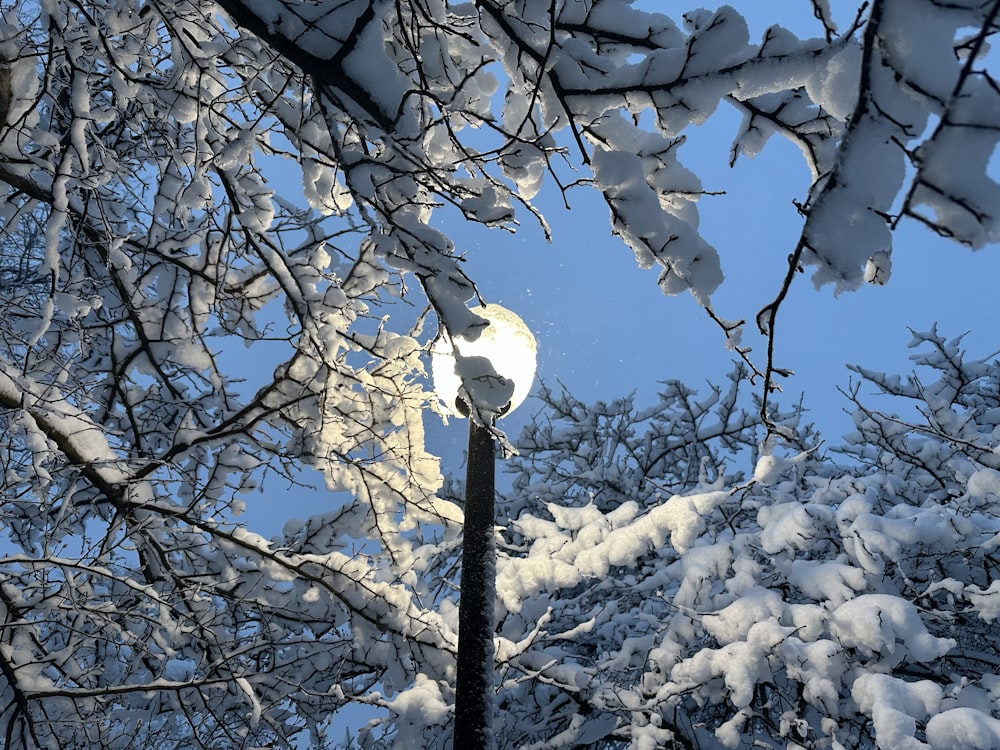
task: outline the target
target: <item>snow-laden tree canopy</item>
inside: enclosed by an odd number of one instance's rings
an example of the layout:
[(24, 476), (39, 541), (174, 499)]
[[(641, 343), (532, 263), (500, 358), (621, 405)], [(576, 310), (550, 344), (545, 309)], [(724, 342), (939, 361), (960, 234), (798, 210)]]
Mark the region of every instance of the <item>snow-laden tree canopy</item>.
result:
[[(523, 431), (511, 466), (514, 486), (501, 503), (505, 521), (498, 577), (498, 746), (505, 748), (619, 747), (644, 748), (903, 748), (985, 750), (1000, 744), (1000, 581), (1000, 362), (967, 358), (960, 344), (933, 332), (913, 335), (917, 372), (904, 379), (855, 367), (858, 379), (843, 395), (856, 427), (842, 445), (825, 445), (801, 412), (778, 415), (787, 440), (776, 446), (739, 392), (746, 375), (737, 369), (727, 387), (697, 393), (677, 382), (666, 383), (657, 404), (641, 407), (631, 398), (586, 405), (564, 392), (543, 391), (548, 409)], [(392, 702), (396, 747), (448, 747), (446, 718), (422, 719), (417, 707), (428, 686), (420, 681)]]
[[(756, 154), (772, 135), (798, 143), (814, 183), (798, 200), (804, 224), (774, 301), (753, 321), (773, 336), (777, 311), (799, 266), (840, 290), (888, 279), (893, 227), (909, 217), (974, 248), (997, 240), (998, 187), (985, 171), (999, 134), (1000, 94), (983, 61), (1000, 6), (998, 1), (877, 0), (835, 20), (827, 1), (813, 0), (816, 37), (802, 39), (776, 25), (752, 39), (740, 11), (728, 6), (666, 16), (617, 0), (550, 2), (333, 0), (295, 1), (4, 0), (0, 5), (0, 457), (0, 736), (5, 747), (279, 746), (298, 734), (318, 744), (336, 710), (357, 700), (419, 714), (421, 727), (447, 715), (456, 634), (449, 576), (432, 592), (425, 570), (456, 543), (462, 511), (442, 494), (438, 461), (424, 449), (422, 415), (435, 404), (425, 391), (423, 315), (387, 317), (387, 299), (425, 309), (456, 336), (483, 323), (466, 304), (478, 296), (439, 215), (507, 229), (544, 218), (533, 202), (545, 183), (559, 191), (597, 189), (607, 201), (611, 227), (669, 295), (691, 291), (770, 392), (774, 362), (752, 360), (739, 343), (740, 328), (711, 308), (726, 260), (698, 234), (699, 177), (684, 167), (684, 133), (724, 105), (744, 114), (731, 157)], [(328, 486), (352, 499), (334, 512), (291, 524), (273, 541), (239, 526), (240, 493), (262, 484), (272, 496), (285, 491), (305, 464), (324, 471)], [(243, 343), (262, 367), (244, 384), (226, 354)], [(519, 685), (561, 684), (539, 663)], [(781, 415), (764, 401), (759, 408), (775, 427)], [(699, 515), (716, 501), (692, 500)], [(691, 687), (683, 700), (708, 700)]]

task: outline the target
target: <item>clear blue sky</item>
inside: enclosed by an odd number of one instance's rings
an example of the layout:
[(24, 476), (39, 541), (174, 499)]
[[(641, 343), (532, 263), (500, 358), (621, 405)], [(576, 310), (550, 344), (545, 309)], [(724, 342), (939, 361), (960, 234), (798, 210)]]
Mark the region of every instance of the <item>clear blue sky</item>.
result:
[[(657, 286), (657, 272), (638, 269), (631, 251), (610, 233), (607, 207), (595, 191), (580, 187), (570, 194), (572, 210), (566, 211), (551, 183), (537, 198), (553, 230), (554, 241), (549, 245), (529, 215), (516, 235), (459, 223), (448, 224), (449, 233), (467, 257), (467, 270), (488, 302), (499, 302), (523, 316), (539, 342), (539, 378), (562, 382), (581, 400), (611, 399), (635, 390), (644, 404), (653, 398), (659, 381), (677, 378), (694, 387), (724, 380), (733, 360), (721, 332), (689, 295), (665, 297)], [(808, 275), (798, 278), (778, 317), (778, 366), (794, 369), (795, 376), (783, 382), (787, 399), (797, 399), (800, 393), (829, 444), (836, 444), (851, 425), (843, 410), (848, 403), (835, 389), (848, 385), (848, 362), (899, 374), (911, 372), (908, 327), (926, 331), (935, 321), (948, 337), (968, 331), (968, 351), (981, 356), (1000, 348), (1000, 337), (994, 333), (1000, 257), (995, 248), (974, 252), (937, 237), (910, 220), (895, 236), (892, 279), (886, 287), (869, 287), (834, 298), (830, 287), (816, 291)], [(728, 167), (729, 147), (739, 116), (724, 104), (706, 124), (690, 132), (679, 159), (701, 177), (705, 190), (725, 190), (727, 195), (704, 197), (700, 203), (702, 233), (719, 250), (727, 279), (714, 298), (717, 313), (727, 319), (748, 319), (744, 342), (753, 346), (755, 359), (762, 367), (765, 344), (752, 322), (757, 311), (775, 296), (802, 227), (791, 201), (806, 199), (809, 176), (798, 148), (776, 135), (755, 159), (741, 158), (734, 169)], [(292, 493), (275, 503), (276, 483), (269, 485), (261, 504), (248, 498), (250, 528), (268, 534), (279, 531), (286, 517), (324, 511), (334, 502), (326, 493)], [(428, 441), (452, 471), (460, 472), (466, 435), (463, 421), (444, 427), (434, 415), (427, 415)], [(807, 2), (783, 3), (780, 22), (798, 31), (820, 32)], [(531, 398), (502, 425), (514, 438), (526, 417), (541, 406)], [(751, 39), (776, 19), (766, 11), (775, 4), (753, 4)], [(837, 21), (847, 23), (858, 5), (834, 3), (843, 9)]]
[[(452, 233), (460, 247), (467, 242), (469, 272), (488, 301), (500, 302), (522, 315), (539, 338), (539, 377), (564, 382), (580, 399), (610, 399), (633, 390), (651, 399), (660, 380), (679, 378), (691, 386), (723, 380), (734, 357), (724, 349), (724, 336), (689, 295), (665, 298), (656, 285), (658, 271), (638, 269), (629, 248), (610, 234), (607, 208), (595, 192), (581, 187), (571, 194), (572, 211), (566, 211), (551, 186), (539, 196), (555, 238), (550, 246), (528, 216), (517, 236), (468, 228)], [(903, 222), (894, 239), (893, 275), (886, 287), (870, 286), (835, 298), (830, 286), (816, 291), (808, 274), (798, 277), (778, 317), (777, 364), (797, 373), (782, 384), (789, 399), (805, 393), (805, 402), (831, 442), (851, 427), (842, 410), (847, 404), (835, 388), (848, 384), (850, 362), (891, 372), (910, 373), (909, 328), (926, 331), (935, 321), (947, 336), (970, 332), (965, 342), (971, 353), (985, 355), (1000, 348), (1000, 336), (994, 335), (995, 289), (1000, 279), (1000, 259), (994, 247), (975, 252), (939, 237), (912, 220)], [(803, 224), (791, 200), (806, 200), (809, 178), (805, 163), (796, 147), (776, 134), (754, 160), (741, 157), (734, 168), (729, 168), (729, 147), (740, 118), (732, 108), (723, 104), (706, 124), (690, 131), (678, 158), (701, 177), (705, 190), (726, 190), (726, 196), (705, 196), (699, 203), (702, 233), (720, 251), (726, 280), (714, 298), (716, 312), (724, 318), (749, 320), (744, 337), (762, 368), (766, 343), (752, 322), (757, 311), (776, 295)], [(747, 14), (753, 40), (776, 21), (803, 35), (821, 33), (808, 1), (782, 4), (736, 3), (737, 9)], [(842, 30), (853, 19), (858, 3), (833, 0), (834, 13)]]
[[(462, 232), (457, 239), (469, 241), (468, 268), (484, 296), (516, 310), (535, 331), (540, 347), (539, 377), (560, 380), (583, 398), (612, 398), (634, 389), (651, 397), (658, 381), (677, 377), (692, 385), (723, 379), (733, 356), (724, 349), (724, 337), (689, 295), (665, 297), (656, 285), (657, 272), (638, 269), (630, 250), (610, 234), (607, 209), (595, 193), (579, 189), (573, 195), (571, 212), (553, 204), (546, 212), (556, 238), (550, 246), (527, 221), (518, 237), (494, 232)], [(835, 298), (830, 287), (815, 290), (808, 272), (798, 277), (778, 317), (778, 364), (797, 373), (784, 383), (787, 395), (807, 393), (807, 404), (835, 429), (847, 423), (835, 419), (836, 386), (848, 383), (848, 362), (891, 371), (909, 371), (908, 326), (922, 331), (936, 322), (947, 336), (971, 331), (967, 341), (972, 351), (986, 354), (1000, 343), (993, 333), (996, 285), (1000, 279), (1000, 259), (994, 247), (974, 252), (936, 236), (913, 221), (904, 222), (895, 238), (892, 279), (885, 287), (868, 286)], [(741, 159), (733, 170), (728, 167), (728, 144), (737, 123), (734, 113), (722, 109), (684, 146), (694, 157), (684, 162), (698, 171), (707, 190), (727, 190), (726, 196), (707, 196), (700, 203), (702, 233), (721, 251), (726, 280), (714, 298), (717, 312), (727, 319), (747, 318), (745, 340), (762, 366), (765, 342), (752, 323), (755, 313), (776, 295), (802, 225), (790, 200), (805, 198), (809, 180), (797, 148), (776, 136), (755, 160)]]
[[(524, 317), (539, 343), (539, 378), (561, 382), (582, 400), (612, 399), (635, 390), (641, 403), (652, 401), (659, 381), (678, 378), (693, 387), (724, 380), (734, 361), (721, 332), (689, 295), (665, 297), (657, 287), (657, 272), (638, 269), (631, 250), (610, 234), (608, 208), (594, 191), (580, 187), (571, 194), (572, 210), (566, 211), (550, 183), (539, 197), (555, 239), (549, 245), (529, 216), (522, 216), (522, 231), (515, 234), (450, 223), (448, 232), (467, 257), (467, 269), (487, 301), (501, 303)], [(1000, 255), (995, 247), (976, 253), (936, 237), (913, 222), (905, 222), (895, 237), (892, 278), (886, 287), (868, 287), (835, 299), (830, 288), (816, 291), (807, 275), (798, 278), (778, 318), (778, 365), (796, 371), (784, 384), (786, 399), (796, 400), (800, 393), (830, 445), (850, 428), (845, 399), (836, 389), (849, 383), (848, 362), (890, 372), (909, 373), (908, 327), (924, 331), (936, 322), (946, 336), (970, 331), (966, 343), (971, 352), (984, 355), (1000, 348), (996, 327), (996, 289), (1000, 276)], [(748, 320), (744, 342), (754, 347), (754, 359), (763, 367), (765, 344), (752, 322), (757, 311), (776, 295), (802, 227), (791, 200), (807, 198), (808, 172), (796, 147), (776, 135), (756, 159), (741, 158), (734, 169), (728, 167), (729, 146), (739, 120), (735, 112), (724, 105), (705, 125), (689, 133), (680, 160), (700, 176), (705, 190), (726, 190), (725, 196), (703, 198), (700, 204), (702, 234), (720, 251), (726, 280), (714, 299), (716, 310), (723, 318)], [(340, 502), (328, 492), (297, 489), (284, 493), (280, 482), (270, 481), (263, 492), (247, 497), (246, 521), (253, 532), (276, 535), (289, 517), (325, 512)], [(426, 420), (429, 445), (452, 473), (462, 475), (467, 426), (462, 419), (445, 426), (431, 413)], [(796, 21), (819, 31), (805, 0), (793, 3), (754, 3), (756, 9), (796, 6)], [(541, 407), (531, 398), (501, 426), (515, 438), (526, 417)], [(763, 26), (758, 9), (757, 39)]]

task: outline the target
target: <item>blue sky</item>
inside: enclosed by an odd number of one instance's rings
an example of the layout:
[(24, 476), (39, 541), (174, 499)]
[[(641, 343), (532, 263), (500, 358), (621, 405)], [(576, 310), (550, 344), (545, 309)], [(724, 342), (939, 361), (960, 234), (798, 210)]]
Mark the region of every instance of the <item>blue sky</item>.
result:
[[(561, 382), (582, 400), (612, 399), (635, 390), (642, 404), (653, 400), (659, 381), (677, 378), (694, 388), (724, 380), (734, 361), (721, 332), (689, 295), (665, 297), (657, 286), (657, 271), (639, 269), (631, 251), (610, 232), (608, 208), (596, 191), (581, 186), (569, 194), (571, 210), (566, 210), (554, 186), (547, 182), (537, 200), (554, 232), (550, 245), (530, 216), (522, 216), (521, 232), (514, 234), (451, 221), (446, 229), (467, 259), (466, 268), (485, 299), (512, 308), (533, 329), (539, 344), (539, 379)], [(816, 291), (808, 274), (798, 277), (778, 317), (777, 364), (796, 371), (783, 385), (788, 402), (800, 396), (830, 445), (851, 428), (845, 400), (836, 389), (849, 383), (848, 363), (900, 374), (910, 373), (909, 329), (928, 330), (935, 322), (947, 337), (967, 333), (967, 350), (982, 357), (1000, 348), (1000, 336), (995, 335), (995, 289), (1000, 278), (1000, 259), (994, 247), (975, 252), (938, 237), (913, 221), (904, 221), (895, 236), (892, 279), (884, 288), (871, 286), (835, 298), (830, 286)], [(689, 131), (679, 159), (699, 175), (706, 190), (727, 192), (722, 196), (705, 196), (699, 204), (702, 234), (720, 251), (726, 279), (714, 298), (715, 309), (722, 318), (751, 320), (743, 337), (761, 367), (766, 344), (751, 322), (759, 309), (774, 298), (801, 230), (801, 219), (791, 201), (806, 199), (809, 175), (798, 148), (776, 135), (755, 159), (742, 158), (729, 169), (729, 146), (738, 124), (738, 115), (724, 104), (706, 124)], [(250, 527), (267, 534), (277, 532), (288, 515), (325, 511), (329, 498), (299, 492), (278, 502), (250, 503)], [(464, 421), (444, 426), (432, 415), (427, 415), (428, 441), (450, 470), (461, 474), (466, 435)], [(807, 2), (783, 5), (780, 21), (798, 31), (819, 32)], [(529, 415), (541, 408), (540, 402), (531, 399), (501, 424), (513, 438)], [(750, 19), (752, 40), (775, 18), (757, 3)], [(841, 3), (840, 23), (853, 16), (854, 3)]]
[[(451, 232), (458, 246), (468, 251), (468, 269), (484, 297), (512, 308), (533, 328), (539, 341), (539, 377), (564, 382), (580, 399), (610, 399), (633, 390), (651, 399), (660, 380), (678, 378), (692, 386), (725, 378), (733, 358), (721, 332), (689, 295), (665, 297), (656, 286), (657, 272), (638, 269), (630, 250), (610, 233), (608, 209), (595, 191), (580, 187), (569, 194), (572, 210), (566, 211), (550, 183), (538, 198), (555, 235), (550, 245), (527, 216), (517, 236), (462, 226)], [(835, 388), (848, 385), (850, 362), (891, 372), (910, 373), (909, 329), (926, 330), (936, 322), (947, 337), (966, 333), (969, 353), (985, 355), (1000, 347), (1000, 338), (993, 334), (995, 287), (1000, 276), (1000, 261), (993, 247), (975, 252), (939, 237), (910, 219), (894, 235), (893, 276), (885, 287), (871, 286), (835, 297), (831, 287), (816, 290), (808, 273), (798, 277), (778, 316), (777, 365), (796, 371), (783, 385), (788, 399), (806, 393), (805, 402), (831, 441), (851, 427), (842, 410), (846, 403)], [(759, 309), (775, 297), (803, 224), (791, 200), (806, 200), (809, 172), (796, 146), (776, 135), (755, 159), (741, 158), (731, 170), (728, 149), (740, 118), (733, 109), (723, 104), (706, 124), (689, 131), (679, 159), (699, 175), (706, 191), (727, 191), (725, 196), (705, 196), (699, 203), (702, 234), (720, 251), (726, 280), (714, 297), (715, 311), (725, 319), (748, 319), (743, 341), (754, 348), (754, 358), (761, 367), (766, 343), (751, 322)], [(778, 4), (736, 4), (749, 18), (752, 40), (776, 20), (800, 33), (819, 33), (808, 2), (782, 4), (780, 15), (771, 10)], [(842, 28), (852, 20), (858, 4), (835, 1), (832, 5)]]
[[(610, 232), (608, 207), (594, 190), (579, 187), (570, 194), (571, 210), (566, 210), (550, 182), (537, 198), (554, 233), (551, 245), (528, 215), (517, 235), (458, 222), (448, 224), (448, 232), (467, 259), (466, 268), (486, 300), (510, 307), (530, 325), (539, 343), (538, 377), (552, 383), (559, 380), (583, 401), (609, 400), (636, 390), (640, 404), (652, 401), (659, 381), (677, 378), (698, 389), (708, 382), (723, 382), (734, 361), (721, 332), (689, 295), (665, 297), (657, 285), (657, 271), (639, 269), (631, 251)], [(980, 357), (1000, 348), (1000, 337), (994, 333), (1000, 256), (993, 247), (976, 253), (936, 236), (914, 222), (904, 222), (894, 238), (893, 273), (889, 284), (834, 297), (831, 288), (816, 290), (808, 276), (798, 277), (778, 317), (778, 364), (796, 371), (784, 384), (787, 401), (797, 400), (800, 394), (829, 446), (850, 429), (846, 399), (836, 390), (849, 384), (848, 362), (899, 374), (911, 372), (908, 327), (924, 331), (936, 322), (946, 336), (968, 332), (967, 349)], [(713, 298), (717, 312), (726, 319), (748, 319), (744, 343), (753, 346), (755, 360), (762, 366), (766, 343), (752, 324), (756, 312), (775, 297), (803, 225), (791, 201), (806, 199), (809, 175), (798, 148), (775, 136), (755, 159), (741, 158), (732, 170), (728, 164), (730, 143), (738, 124), (738, 115), (724, 104), (705, 125), (690, 131), (680, 160), (699, 175), (706, 190), (726, 190), (725, 196), (704, 197), (699, 204), (702, 234), (720, 251), (726, 280)], [(251, 530), (269, 536), (279, 533), (286, 520), (333, 509), (342, 499), (324, 490), (318, 472), (305, 477), (320, 486), (317, 490), (285, 489), (279, 480), (248, 496), (245, 519)], [(430, 412), (425, 419), (429, 448), (442, 457), (444, 470), (462, 476), (467, 433), (464, 419), (444, 425)], [(528, 417), (542, 408), (540, 402), (532, 398), (500, 424), (514, 438)], [(367, 711), (357, 710), (358, 722), (367, 719)]]
[[(518, 313), (534, 331), (539, 345), (539, 379), (561, 382), (583, 401), (608, 400), (636, 390), (640, 403), (652, 401), (659, 381), (678, 378), (693, 388), (724, 380), (734, 361), (721, 332), (689, 295), (665, 297), (657, 286), (657, 272), (639, 269), (631, 251), (610, 233), (608, 208), (596, 192), (582, 187), (571, 192), (568, 212), (550, 182), (537, 199), (554, 231), (551, 245), (529, 216), (523, 216), (521, 231), (514, 235), (455, 222), (447, 230), (467, 259), (467, 269), (486, 301), (501, 303)], [(784, 384), (786, 400), (793, 401), (804, 393), (804, 402), (830, 445), (850, 429), (846, 399), (836, 390), (849, 384), (848, 362), (888, 372), (909, 373), (908, 327), (924, 331), (936, 322), (948, 337), (969, 331), (965, 344), (972, 353), (983, 356), (1000, 348), (1000, 337), (994, 333), (1000, 258), (994, 247), (975, 253), (937, 237), (911, 220), (903, 223), (895, 238), (891, 283), (834, 297), (830, 287), (816, 291), (808, 275), (798, 277), (778, 319), (778, 365), (796, 371)], [(729, 145), (737, 127), (737, 114), (724, 106), (704, 125), (690, 132), (680, 160), (699, 175), (706, 190), (726, 190), (726, 196), (705, 197), (700, 203), (702, 233), (720, 252), (727, 279), (714, 297), (716, 312), (726, 319), (748, 319), (744, 343), (753, 346), (755, 361), (762, 367), (766, 341), (755, 332), (754, 315), (776, 295), (802, 226), (791, 200), (805, 200), (810, 181), (802, 158), (795, 146), (775, 136), (755, 159), (742, 158), (732, 170), (728, 165)], [(283, 489), (281, 482), (271, 481), (262, 493), (248, 497), (246, 520), (253, 532), (277, 534), (287, 518), (325, 512), (340, 502), (325, 490)], [(461, 476), (467, 429), (462, 419), (445, 426), (432, 414), (427, 414), (428, 446), (442, 457), (445, 469)], [(532, 398), (501, 424), (514, 438), (527, 418), (542, 407)], [(809, 2), (795, 2), (801, 20), (809, 21)]]
[[(561, 382), (583, 400), (611, 399), (636, 389), (640, 399), (652, 399), (659, 381), (676, 378), (693, 387), (724, 380), (733, 360), (721, 332), (689, 295), (665, 297), (657, 286), (657, 271), (639, 269), (630, 250), (610, 233), (607, 207), (595, 192), (582, 187), (570, 194), (572, 210), (566, 211), (550, 192), (544, 206), (555, 237), (551, 245), (527, 219), (517, 235), (462, 227), (453, 237), (468, 252), (468, 270), (484, 297), (510, 307), (525, 319), (539, 341), (539, 378)], [(808, 273), (798, 277), (778, 317), (777, 365), (796, 371), (783, 385), (787, 399), (800, 395), (830, 442), (851, 428), (838, 389), (849, 384), (849, 362), (890, 372), (910, 373), (909, 329), (926, 330), (936, 322), (947, 337), (969, 332), (966, 342), (971, 353), (984, 356), (1000, 346), (1000, 338), (993, 334), (995, 288), (1000, 275), (1000, 259), (993, 248), (975, 252), (938, 237), (914, 221), (905, 221), (895, 237), (892, 278), (885, 287), (870, 286), (834, 297), (831, 286), (816, 290)], [(699, 205), (702, 232), (721, 252), (726, 279), (714, 298), (717, 312), (726, 319), (748, 319), (743, 341), (753, 347), (755, 360), (762, 366), (765, 344), (752, 322), (756, 312), (776, 295), (802, 226), (791, 200), (806, 198), (809, 176), (797, 148), (776, 136), (756, 159), (742, 159), (730, 170), (727, 149), (738, 122), (734, 111), (722, 109), (689, 138), (682, 161), (699, 173), (707, 190), (726, 190), (726, 196), (704, 196)], [(522, 408), (522, 415), (539, 407), (529, 400)], [(506, 421), (511, 432), (519, 420), (513, 416)]]

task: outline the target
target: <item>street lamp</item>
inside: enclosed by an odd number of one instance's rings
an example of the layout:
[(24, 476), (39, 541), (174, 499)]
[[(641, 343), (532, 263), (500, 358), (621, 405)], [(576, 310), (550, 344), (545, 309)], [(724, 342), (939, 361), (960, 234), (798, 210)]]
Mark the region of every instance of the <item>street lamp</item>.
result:
[(463, 335), (451, 336), (444, 330), (432, 349), (432, 374), (436, 392), (453, 415), (470, 416), (460, 591), (457, 669), (453, 750), (484, 750), (492, 746), (492, 696), (494, 688), (494, 622), (493, 611), (495, 596), (495, 442), (490, 430), (495, 420), (513, 411), (525, 399), (534, 379), (537, 345), (529, 329), (517, 315), (499, 305), (490, 304), (473, 311), (489, 323)]

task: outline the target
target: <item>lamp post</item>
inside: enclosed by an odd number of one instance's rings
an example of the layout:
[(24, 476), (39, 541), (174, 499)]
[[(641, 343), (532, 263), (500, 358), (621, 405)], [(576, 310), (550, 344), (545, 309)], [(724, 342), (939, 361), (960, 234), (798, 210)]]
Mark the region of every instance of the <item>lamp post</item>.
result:
[(492, 716), (494, 681), (494, 616), (496, 551), (495, 546), (495, 444), (491, 428), (495, 420), (511, 412), (525, 399), (534, 379), (537, 346), (533, 335), (517, 314), (493, 303), (474, 311), (489, 323), (472, 334), (452, 337), (444, 330), (432, 350), (432, 372), (436, 393), (455, 415), (469, 416), (469, 432), (459, 608), (459, 622), (453, 750), (486, 750), (493, 745)]

